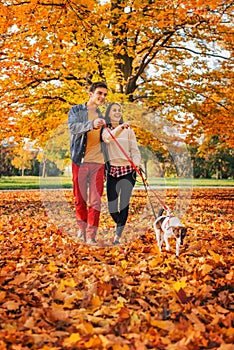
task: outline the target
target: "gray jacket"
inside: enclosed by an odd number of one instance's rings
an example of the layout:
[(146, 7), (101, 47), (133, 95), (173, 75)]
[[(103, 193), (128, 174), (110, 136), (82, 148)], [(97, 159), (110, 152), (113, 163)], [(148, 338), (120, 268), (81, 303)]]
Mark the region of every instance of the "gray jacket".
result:
[[(79, 104), (72, 107), (69, 112), (68, 117), (68, 126), (70, 134), (70, 150), (71, 158), (72, 162), (78, 165), (82, 164), (84, 157), (86, 149), (87, 141), (87, 132), (93, 129), (93, 124), (91, 120), (88, 120), (88, 112), (86, 104)], [(101, 142), (101, 138), (100, 140), (102, 149), (105, 159), (106, 157), (106, 148), (104, 142)], [(97, 108), (98, 117), (103, 118), (101, 111)]]

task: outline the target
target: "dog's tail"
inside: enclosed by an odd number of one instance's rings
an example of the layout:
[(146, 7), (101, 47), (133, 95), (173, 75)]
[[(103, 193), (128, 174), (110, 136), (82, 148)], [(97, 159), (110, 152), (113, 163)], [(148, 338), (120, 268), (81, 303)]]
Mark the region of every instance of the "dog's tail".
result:
[(161, 208), (158, 213), (158, 217), (162, 216), (163, 212), (164, 212), (164, 208)]

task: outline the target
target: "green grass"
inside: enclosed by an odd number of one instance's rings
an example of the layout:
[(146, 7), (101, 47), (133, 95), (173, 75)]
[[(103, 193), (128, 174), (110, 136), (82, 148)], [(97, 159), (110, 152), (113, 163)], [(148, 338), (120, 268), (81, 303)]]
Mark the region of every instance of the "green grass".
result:
[(17, 176), (13, 176), (15, 177), (4, 177), (0, 178), (0, 190), (17, 189), (28, 189), (49, 188), (71, 188), (72, 184), (71, 177), (49, 177), (43, 178), (45, 179), (35, 176), (27, 176), (23, 177)]
[(192, 187), (192, 186), (196, 187), (217, 186), (234, 186), (234, 180), (232, 179), (218, 179), (220, 180), (214, 179), (204, 179), (184, 178), (152, 178), (148, 179), (150, 186), (188, 186)]
[[(49, 188), (72, 188), (72, 182), (71, 177), (46, 177), (44, 180), (36, 176), (28, 176), (22, 177), (18, 177), (4, 177), (0, 178), (0, 190), (28, 189)], [(215, 179), (188, 179), (166, 178), (151, 178), (147, 180), (147, 181), (150, 186), (187, 186), (191, 187), (220, 186), (234, 186), (234, 180), (228, 179), (217, 180)], [(143, 186), (142, 182), (139, 178), (137, 184), (136, 182), (136, 187)]]

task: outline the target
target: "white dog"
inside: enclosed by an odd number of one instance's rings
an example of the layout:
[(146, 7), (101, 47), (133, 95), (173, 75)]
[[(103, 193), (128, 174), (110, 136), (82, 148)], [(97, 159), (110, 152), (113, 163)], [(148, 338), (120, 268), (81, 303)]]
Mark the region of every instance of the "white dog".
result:
[(183, 243), (183, 239), (185, 238), (187, 230), (183, 225), (179, 219), (179, 218), (169, 214), (165, 216), (162, 215), (164, 208), (159, 211), (158, 217), (155, 221), (153, 225), (156, 236), (157, 243), (159, 247), (160, 252), (161, 252), (163, 241), (165, 242), (166, 246), (166, 250), (168, 251), (170, 250), (170, 246), (168, 240), (170, 237), (175, 236), (176, 240), (176, 256), (178, 257), (179, 255), (180, 245), (184, 244)]

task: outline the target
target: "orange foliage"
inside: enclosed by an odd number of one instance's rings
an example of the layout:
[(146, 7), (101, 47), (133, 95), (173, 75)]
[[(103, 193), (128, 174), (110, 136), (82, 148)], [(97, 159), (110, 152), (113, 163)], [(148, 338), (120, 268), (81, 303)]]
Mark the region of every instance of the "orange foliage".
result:
[[(68, 230), (64, 232), (55, 225), (45, 208), (46, 202), (39, 191), (19, 192), (0, 192), (2, 221), (0, 225), (1, 266), (0, 275), (0, 348), (12, 350), (19, 349), (33, 349), (54, 350), (58, 349), (133, 350), (159, 349), (172, 350), (193, 350), (208, 349), (231, 350), (233, 346), (233, 255), (232, 249), (233, 234), (231, 230), (233, 221), (232, 189), (195, 189), (184, 222), (189, 227), (187, 236), (179, 258), (175, 258), (174, 251), (159, 254), (152, 227), (153, 217), (148, 207), (146, 193), (138, 190), (134, 191), (129, 219), (124, 235), (124, 243), (121, 247), (103, 246), (95, 248), (80, 244), (73, 238), (74, 232)], [(103, 210), (98, 238), (100, 242), (113, 238), (113, 224), (107, 212)], [(167, 190), (166, 202), (172, 208), (177, 198), (177, 190)], [(53, 200), (59, 214), (63, 213), (61, 202), (56, 199), (56, 191), (51, 191), (51, 198), (47, 196), (47, 203)], [(74, 207), (72, 192), (66, 189), (63, 194), (73, 213)], [(157, 190), (160, 196), (162, 190)]]
[(168, 118), (188, 132), (188, 142), (201, 133), (217, 135), (227, 143), (229, 147), (233, 146), (233, 84), (232, 65), (233, 39), (233, 8), (231, 2), (220, 0), (194, 1), (156, 1), (143, 0), (139, 1), (115, 0), (103, 2), (91, 0), (73, 1), (31, 1), (9, 0), (0, 4), (1, 64), (0, 94), (1, 140), (13, 135), (15, 139), (25, 137), (35, 140), (42, 146), (59, 124), (66, 119), (68, 110), (73, 104), (82, 102), (87, 98), (86, 89), (91, 80), (106, 80), (109, 86), (109, 100), (127, 100), (141, 103), (151, 108), (166, 119)]

